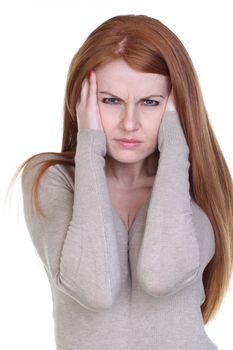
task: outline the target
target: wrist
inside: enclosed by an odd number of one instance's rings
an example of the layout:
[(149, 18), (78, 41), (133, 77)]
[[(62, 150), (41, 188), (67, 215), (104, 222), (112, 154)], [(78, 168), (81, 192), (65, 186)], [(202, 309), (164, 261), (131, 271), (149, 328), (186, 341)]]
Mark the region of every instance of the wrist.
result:
[(75, 159), (80, 158), (82, 158), (82, 155), (87, 156), (85, 155), (91, 153), (100, 155), (104, 157), (106, 154), (106, 134), (100, 130), (93, 129), (89, 128), (82, 128), (78, 131), (77, 136), (77, 145)]
[(160, 152), (162, 151), (164, 147), (172, 147), (170, 148), (174, 150), (177, 149), (184, 149), (185, 151), (189, 151), (189, 149), (184, 133), (180, 120), (178, 112), (175, 110), (166, 110), (161, 122), (159, 129), (158, 140), (158, 148)]

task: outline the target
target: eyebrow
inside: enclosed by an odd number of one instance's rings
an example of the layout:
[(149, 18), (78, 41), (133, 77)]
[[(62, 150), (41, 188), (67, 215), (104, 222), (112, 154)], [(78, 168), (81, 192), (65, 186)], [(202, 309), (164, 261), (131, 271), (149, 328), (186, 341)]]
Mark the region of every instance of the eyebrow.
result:
[[(110, 95), (112, 96), (121, 100), (122, 100), (120, 97), (109, 92), (105, 91), (101, 91), (97, 93)], [(152, 95), (141, 98), (141, 100), (146, 99), (148, 99), (152, 97), (159, 97), (164, 98), (164, 97), (163, 95), (153, 94)]]

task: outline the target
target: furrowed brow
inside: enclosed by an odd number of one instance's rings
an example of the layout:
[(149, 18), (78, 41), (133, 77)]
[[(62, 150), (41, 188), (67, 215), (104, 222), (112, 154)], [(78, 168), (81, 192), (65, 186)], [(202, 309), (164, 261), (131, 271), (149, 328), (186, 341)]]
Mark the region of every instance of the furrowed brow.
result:
[[(119, 96), (115, 95), (110, 92), (106, 91), (101, 91), (97, 93), (102, 94), (106, 94), (112, 96), (121, 100), (122, 100)], [(164, 98), (164, 97), (163, 95), (153, 94), (152, 95), (141, 98), (141, 100), (146, 99), (148, 99), (152, 97), (159, 97)]]

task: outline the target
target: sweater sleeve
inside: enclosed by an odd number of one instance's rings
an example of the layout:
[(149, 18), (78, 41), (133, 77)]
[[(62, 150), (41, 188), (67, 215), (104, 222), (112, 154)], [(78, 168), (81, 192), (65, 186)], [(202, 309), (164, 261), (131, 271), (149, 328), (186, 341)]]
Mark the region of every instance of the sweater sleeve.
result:
[(178, 112), (174, 111), (170, 111), (165, 113), (160, 126), (158, 140), (158, 148), (160, 152), (159, 161), (151, 196), (150, 204), (148, 210), (142, 244), (140, 248), (137, 267), (137, 274), (139, 282), (144, 290), (149, 294), (153, 296), (157, 296), (170, 295), (177, 292), (194, 281), (199, 276), (202, 271), (198, 241), (192, 215), (189, 179), (189, 150), (180, 122)]
[(106, 136), (102, 131), (87, 128), (83, 128), (78, 132), (77, 141), (77, 148), (75, 156), (74, 189), (69, 185), (66, 168), (58, 164), (50, 166), (42, 176), (39, 186), (39, 202), (47, 217), (43, 218), (35, 213), (31, 206), (30, 197), (32, 186), (38, 167), (26, 169), (22, 175), (22, 188), (25, 219), (31, 238), (49, 277), (59, 290), (71, 297), (86, 309), (97, 311), (111, 307), (120, 292), (120, 264), (116, 236), (104, 169), (106, 149)]

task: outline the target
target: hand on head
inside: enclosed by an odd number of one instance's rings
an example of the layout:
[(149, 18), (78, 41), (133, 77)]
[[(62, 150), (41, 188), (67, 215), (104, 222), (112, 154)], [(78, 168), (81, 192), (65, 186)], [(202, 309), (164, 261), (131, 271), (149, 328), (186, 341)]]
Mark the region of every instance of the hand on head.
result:
[(176, 111), (175, 103), (174, 100), (173, 89), (171, 89), (171, 91), (167, 101), (165, 112), (168, 111)]
[(76, 109), (76, 114), (78, 126), (78, 129), (87, 128), (104, 131), (102, 123), (99, 109), (97, 101), (97, 88), (96, 75), (94, 70), (92, 70), (90, 75), (85, 77), (82, 83), (81, 89), (80, 100), (78, 104), (77, 102)]

